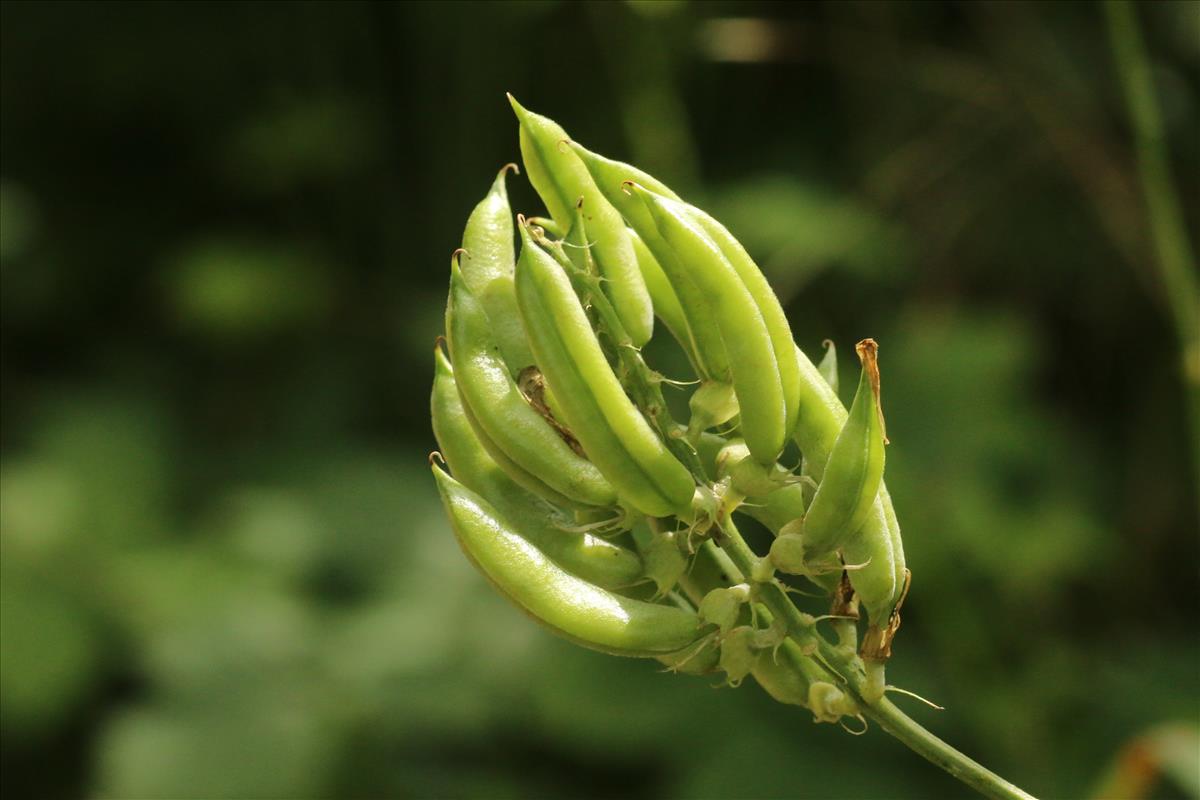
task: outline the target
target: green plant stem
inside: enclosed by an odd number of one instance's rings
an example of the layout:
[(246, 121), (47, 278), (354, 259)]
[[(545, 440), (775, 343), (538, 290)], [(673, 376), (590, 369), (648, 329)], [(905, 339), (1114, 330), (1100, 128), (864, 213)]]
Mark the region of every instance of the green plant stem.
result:
[[(813, 617), (799, 610), (775, 583), (759, 583), (758, 599), (774, 616), (783, 618), (788, 624), (788, 635), (803, 648), (810, 648), (816, 643), (821, 659), (832, 673), (831, 680), (844, 684), (862, 708), (865, 715), (874, 720), (886, 731), (918, 754), (983, 795), (998, 800), (1032, 800), (1032, 796), (1010, 783), (944, 742), (906, 715), (885, 697), (869, 692), (868, 679), (861, 657), (848, 655), (817, 634)], [(724, 513), (721, 519), (719, 544), (737, 568), (747, 577), (755, 575), (760, 560), (740, 534), (729, 513)]]
[(952, 747), (909, 717), (886, 697), (873, 704), (866, 705), (865, 714), (880, 725), (887, 732), (918, 754), (986, 797), (1009, 800), (1031, 800), (1032, 796)]
[(1105, 11), (1114, 58), (1135, 140), (1138, 168), (1160, 274), (1182, 352), (1182, 367), (1193, 434), (1193, 469), (1200, 480), (1200, 284), (1178, 197), (1171, 174), (1162, 119), (1152, 80), (1151, 68), (1133, 4), (1127, 0), (1106, 0)]

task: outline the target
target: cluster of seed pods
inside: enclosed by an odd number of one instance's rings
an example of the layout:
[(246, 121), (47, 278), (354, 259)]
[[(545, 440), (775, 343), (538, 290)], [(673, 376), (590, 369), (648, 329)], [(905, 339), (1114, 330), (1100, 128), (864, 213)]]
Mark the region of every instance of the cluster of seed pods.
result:
[[(617, 655), (655, 658), (678, 672), (719, 675), (734, 686), (750, 674), (776, 699), (810, 708), (817, 722), (859, 716), (858, 703), (883, 694), (882, 664), (889, 656), (908, 582), (898, 524), (883, 479), (885, 442), (876, 342), (858, 342), (861, 377), (848, 412), (837, 397), (835, 350), (831, 343), (817, 366), (795, 344), (781, 304), (752, 258), (722, 224), (640, 169), (588, 152), (552, 120), (526, 110), (513, 98), (525, 172), (550, 216), (514, 217), (507, 199), (505, 167), (468, 219), (461, 246), (451, 257), (445, 338), (436, 345), (431, 419), (440, 450), (430, 462), (461, 549), (498, 590), (537, 621), (579, 644)], [(642, 357), (657, 320), (684, 350), (697, 379), (685, 387), (654, 370)], [(758, 520), (775, 537), (767, 553), (751, 551), (735, 525), (741, 513)], [(829, 608), (816, 618), (791, 602), (799, 580)], [(665, 391), (691, 391), (688, 420), (676, 420), (664, 399)], [(803, 457), (794, 470), (779, 463), (790, 440)], [(817, 629), (828, 618), (832, 639)]]

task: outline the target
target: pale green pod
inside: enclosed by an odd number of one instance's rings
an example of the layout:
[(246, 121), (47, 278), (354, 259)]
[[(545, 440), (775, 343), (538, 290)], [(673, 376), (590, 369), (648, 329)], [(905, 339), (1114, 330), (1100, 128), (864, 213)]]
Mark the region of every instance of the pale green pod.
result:
[(638, 264), (653, 302), (655, 313), (675, 339), (679, 342), (697, 370), (699, 370), (691, 338), (687, 319), (678, 297), (662, 269), (645, 243), (637, 233), (631, 229), (629, 231)]
[(605, 290), (633, 343), (640, 347), (650, 340), (653, 330), (653, 306), (625, 225), (619, 213), (600, 192), (583, 162), (566, 144), (569, 138), (561, 126), (548, 118), (528, 111), (509, 94), (509, 99), (520, 123), (520, 145), (530, 181), (547, 206), (553, 218), (564, 228), (571, 224), (572, 210), (581, 197), (587, 210), (589, 234), (592, 240), (593, 257), (606, 281)]
[(883, 626), (889, 618), (898, 599), (904, 581), (897, 581), (896, 558), (888, 526), (884, 504), (878, 498), (871, 508), (867, 519), (841, 546), (842, 558), (849, 567), (847, 574), (861, 605), (867, 612), (872, 625)]
[[(654, 223), (650, 215), (628, 199), (627, 184), (633, 182), (658, 195), (678, 202), (709, 236), (734, 268), (754, 300), (770, 334), (786, 402), (786, 438), (792, 434), (798, 418), (799, 388), (800, 377), (791, 330), (778, 298), (762, 273), (741, 244), (723, 225), (701, 209), (682, 202), (677, 194), (660, 181), (633, 166), (592, 153), (573, 141), (571, 146), (584, 162), (600, 189), (638, 232), (643, 235)], [(703, 328), (705, 320), (692, 314), (692, 328)], [(723, 380), (724, 370), (720, 369), (708, 376)], [(680, 294), (686, 312), (689, 299)], [(724, 367), (728, 362), (722, 359), (717, 366)]]
[(737, 239), (717, 220), (695, 206), (681, 204), (720, 250), (742, 281), (758, 309), (766, 326), (774, 352), (785, 405), (785, 439), (790, 437), (797, 424), (800, 387), (799, 365), (791, 330), (780, 301), (760, 269)]
[(476, 206), (469, 217), (463, 233), (462, 245), (464, 252), (460, 263), (463, 279), (484, 308), (491, 325), (491, 329), (510, 373), (515, 376), (523, 368), (534, 363), (517, 310), (513, 280), (515, 261), (513, 219), (508, 200), (505, 179), (508, 170), (517, 168), (510, 164), (501, 169), (488, 193)]
[(476, 438), (487, 453), (504, 472), (515, 482), (527, 491), (558, 508), (590, 508), (591, 506), (579, 503), (554, 490), (538, 477), (526, 470), (513, 460), (493, 441), (489, 438), (460, 392), (459, 393), (464, 415), (473, 431)]
[(440, 348), (435, 349), (435, 377), (431, 397), (431, 416), (435, 435), (441, 452), (456, 479), (488, 501), (516, 532), (569, 572), (599, 586), (615, 589), (631, 585), (642, 579), (643, 570), (640, 558), (628, 549), (589, 534), (564, 530), (555, 523), (561, 512), (523, 489), (491, 458), (476, 436), (459, 397), (450, 363)]
[(674, 606), (653, 604), (622, 597), (565, 571), (509, 527), (488, 502), (435, 466), (433, 470), (452, 528), (464, 552), (498, 590), (534, 619), (576, 643), (614, 655), (653, 657), (677, 652), (690, 646), (705, 634), (699, 616)]
[(837, 548), (862, 526), (875, 503), (884, 472), (886, 438), (880, 402), (880, 382), (877, 361), (877, 346), (873, 339), (865, 339), (856, 346), (862, 365), (862, 374), (847, 420), (832, 449), (816, 493), (804, 519), (803, 534), (806, 556), (811, 559), (818, 559)]
[(527, 402), (502, 361), (485, 312), (462, 278), (458, 265), (452, 258), (450, 301), (447, 308), (446, 322), (451, 358), (459, 390), (474, 420), (493, 444), (524, 471), (533, 475), (556, 492), (578, 503), (596, 506), (615, 506), (617, 498), (612, 486), (592, 463), (574, 451), (555, 428)]
[(899, 600), (899, 594), (903, 591), (908, 578), (908, 573), (900, 526), (890, 494), (885, 485), (881, 484), (878, 499), (887, 527), (892, 547), (893, 570), (896, 578), (896, 594), (892, 599), (893, 607)]
[[(860, 528), (843, 547), (843, 555), (848, 565), (868, 564), (848, 574), (873, 625), (886, 626), (903, 589), (905, 569), (902, 545), (898, 547), (900, 531), (885, 484), (881, 484), (875, 507)], [(818, 369), (797, 347), (801, 376), (800, 420), (793, 437), (804, 453), (813, 477), (820, 481), (831, 449), (847, 417), (845, 408)], [(887, 554), (885, 559), (871, 559), (871, 552)]]
[(711, 323), (709, 304), (698, 287), (687, 276), (686, 267), (659, 234), (649, 210), (642, 201), (626, 188), (630, 180), (665, 197), (679, 199), (672, 191), (660, 182), (635, 167), (599, 156), (572, 141), (571, 146), (580, 157), (601, 191), (639, 236), (669, 280), (685, 317), (690, 345), (685, 348), (694, 359), (700, 377), (720, 382), (729, 382), (729, 359), (719, 332)]
[[(752, 293), (719, 247), (696, 221), (685, 205), (632, 184), (630, 188), (646, 205), (659, 233), (686, 268), (687, 277), (700, 289), (712, 314), (710, 322), (720, 333), (730, 360), (731, 381), (739, 404), (741, 433), (755, 458), (765, 463), (773, 463), (787, 440), (788, 405), (770, 330)], [(680, 281), (664, 263), (664, 268), (677, 289), (687, 281)]]
[(557, 408), (591, 460), (614, 486), (624, 503), (649, 516), (689, 515), (695, 486), (689, 471), (672, 454), (626, 394), (606, 358), (568, 276), (554, 258), (539, 247), (525, 227), (521, 228), (522, 250), (517, 267), (516, 282), (518, 303), (535, 357), (547, 384), (553, 389)]
[(847, 418), (847, 411), (835, 392), (817, 367), (797, 345), (796, 351), (800, 372), (800, 409), (797, 426), (792, 436), (799, 446), (811, 468), (814, 478), (820, 481), (832, 447)]

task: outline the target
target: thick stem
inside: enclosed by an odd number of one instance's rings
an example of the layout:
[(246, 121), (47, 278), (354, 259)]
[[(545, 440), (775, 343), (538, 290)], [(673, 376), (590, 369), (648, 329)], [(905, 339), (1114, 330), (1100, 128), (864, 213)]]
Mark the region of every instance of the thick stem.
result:
[[(817, 633), (813, 618), (798, 609), (775, 583), (759, 582), (758, 600), (775, 616), (784, 619), (788, 625), (788, 635), (803, 648), (811, 649), (815, 643), (821, 659), (836, 675), (831, 677), (851, 692), (862, 708), (864, 714), (874, 720), (886, 731), (917, 753), (983, 795), (998, 800), (1033, 800), (1031, 796), (939, 739), (906, 715), (879, 692), (870, 692), (869, 680), (860, 657), (830, 643)], [(727, 511), (722, 516), (719, 544), (737, 568), (748, 578), (759, 573), (760, 559), (747, 544)]]

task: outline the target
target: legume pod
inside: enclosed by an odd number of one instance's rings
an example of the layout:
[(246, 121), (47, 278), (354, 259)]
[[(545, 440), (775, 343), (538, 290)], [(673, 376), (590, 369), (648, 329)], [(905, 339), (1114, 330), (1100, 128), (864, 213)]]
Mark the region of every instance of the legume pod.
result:
[(533, 363), (532, 355), (525, 337), (517, 310), (513, 282), (515, 259), (513, 219), (508, 200), (505, 179), (508, 170), (516, 166), (510, 164), (501, 169), (488, 193), (476, 206), (469, 217), (462, 237), (462, 247), (466, 251), (461, 262), (461, 271), (466, 284), (485, 310), (494, 336), (510, 373), (515, 376), (525, 367)]
[(553, 523), (560, 512), (519, 486), (488, 454), (476, 436), (460, 400), (451, 365), (440, 348), (435, 348), (435, 376), (431, 397), (431, 413), (434, 432), (441, 451), (456, 480), (488, 501), (516, 532), (569, 572), (599, 586), (614, 589), (632, 585), (644, 577), (640, 558), (628, 549), (588, 534), (564, 530)]
[(580, 159), (566, 144), (569, 138), (565, 131), (554, 121), (525, 109), (509, 94), (509, 99), (520, 123), (520, 147), (530, 181), (557, 223), (565, 229), (571, 226), (572, 210), (581, 196), (589, 215), (588, 226), (595, 260), (607, 282), (605, 289), (634, 345), (640, 347), (650, 339), (653, 331), (654, 310), (625, 225), (620, 215), (600, 192)]
[(696, 285), (687, 278), (686, 268), (659, 234), (649, 210), (639, 198), (624, 189), (624, 183), (631, 179), (654, 192), (673, 199), (679, 199), (668, 187), (635, 167), (600, 156), (573, 142), (570, 147), (578, 154), (604, 196), (620, 213), (641, 239), (668, 279), (677, 298), (686, 324), (686, 334), (677, 334), (693, 361), (701, 378), (719, 382), (729, 382), (729, 360), (719, 331), (710, 322), (712, 316), (708, 301)]
[(739, 406), (741, 433), (755, 459), (771, 464), (780, 453), (787, 438), (788, 415), (782, 376), (769, 328), (751, 292), (721, 249), (682, 203), (653, 193), (635, 183), (629, 187), (645, 203), (660, 235), (686, 267), (688, 275), (704, 296), (712, 313), (712, 323), (720, 333), (729, 357), (732, 382)]
[(593, 464), (615, 488), (622, 502), (649, 516), (689, 515), (695, 485), (688, 470), (675, 458), (628, 397), (609, 364), (567, 274), (554, 258), (536, 243), (526, 225), (521, 225), (522, 250), (515, 273), (518, 304), (536, 361), (555, 398), (556, 406)]
[[(793, 338), (790, 327), (779, 300), (759, 268), (742, 246), (722, 224), (698, 207), (683, 203), (683, 207), (717, 245), (736, 271), (757, 305), (770, 334), (777, 361), (787, 409), (786, 438), (791, 435), (797, 422), (799, 395), (799, 366), (795, 359)], [(659, 180), (630, 165), (600, 156), (573, 142), (572, 147), (588, 168), (600, 189), (631, 223), (632, 227), (640, 233), (652, 222), (624, 190), (624, 185), (631, 180), (654, 193), (682, 203), (678, 195)]]
[[(899, 527), (885, 483), (881, 485), (874, 506), (861, 527), (853, 533), (843, 547), (843, 556), (849, 564), (866, 565), (849, 573), (851, 583), (873, 625), (884, 625), (890, 617), (904, 586), (906, 567)], [(797, 356), (800, 367), (801, 383), (799, 422), (793, 438), (804, 453), (813, 477), (819, 481), (823, 476), (830, 452), (847, 417), (847, 412), (835, 393), (816, 367), (797, 346)]]
[[(577, 503), (595, 506), (614, 506), (617, 498), (612, 486), (592, 463), (574, 451), (552, 426), (524, 398), (501, 358), (484, 309), (467, 286), (456, 261), (452, 258), (450, 299), (447, 307), (446, 326), (457, 385), (470, 414), (491, 443), (523, 471), (532, 475), (555, 491)], [(537, 486), (526, 486), (535, 492)]]
[(884, 470), (886, 439), (880, 401), (880, 385), (877, 361), (877, 345), (873, 339), (865, 339), (855, 347), (863, 366), (861, 378), (847, 419), (833, 446), (816, 493), (804, 518), (802, 537), (806, 558), (818, 559), (839, 547), (862, 526), (875, 503)]
[(585, 646), (615, 655), (652, 657), (677, 652), (693, 644), (705, 633), (697, 615), (674, 606), (653, 604), (622, 597), (568, 573), (511, 529), (488, 502), (435, 465), (432, 469), (455, 534), (465, 554), (497, 588), (526, 613), (559, 634)]
[(779, 300), (761, 271), (737, 239), (720, 223), (701, 209), (685, 204), (685, 210), (709, 236), (732, 266), (750, 294), (762, 317), (767, 329), (775, 356), (785, 404), (785, 440), (790, 437), (797, 424), (799, 395), (799, 366), (795, 353), (795, 347), (790, 326)]
[(630, 236), (638, 263), (654, 305), (655, 314), (666, 326), (668, 330), (684, 349), (695, 369), (699, 372), (700, 367), (693, 349), (687, 319), (677, 295), (659, 264), (645, 243), (637, 233), (630, 228)]

